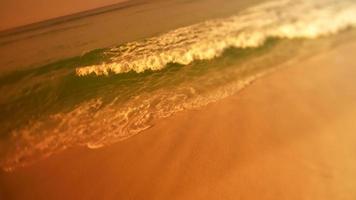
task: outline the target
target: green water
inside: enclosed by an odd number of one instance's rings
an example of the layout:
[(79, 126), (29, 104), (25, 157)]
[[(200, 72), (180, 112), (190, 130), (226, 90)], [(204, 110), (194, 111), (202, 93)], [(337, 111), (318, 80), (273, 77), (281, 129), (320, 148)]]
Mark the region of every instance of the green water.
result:
[[(119, 98), (119, 102), (125, 102), (140, 94), (162, 89), (172, 90), (182, 84), (195, 84), (195, 80), (220, 70), (225, 70), (230, 67), (237, 68), (239, 63), (253, 56), (258, 56), (265, 53), (272, 48), (278, 43), (278, 39), (270, 39), (264, 46), (254, 49), (227, 49), (222, 56), (213, 60), (207, 61), (197, 61), (187, 66), (183, 66), (178, 64), (170, 64), (164, 69), (160, 71), (146, 71), (142, 73), (131, 72), (123, 74), (112, 74), (98, 77), (94, 75), (79, 77), (75, 75), (75, 68), (79, 66), (92, 65), (104, 62), (108, 59), (105, 55), (103, 49), (93, 51), (82, 56), (68, 59), (34, 69), (16, 72), (0, 77), (0, 90), (4, 94), (0, 99), (1, 104), (0, 109), (1, 116), (0, 117), (1, 137), (4, 137), (13, 130), (25, 124), (30, 120), (34, 120), (59, 112), (66, 112), (72, 110), (75, 106), (84, 101), (94, 98), (102, 98), (105, 102), (109, 102), (114, 98)], [(8, 87), (12, 90), (9, 95), (5, 94)], [(204, 89), (209, 89), (210, 85), (206, 85)], [(230, 80), (218, 80), (222, 82)]]

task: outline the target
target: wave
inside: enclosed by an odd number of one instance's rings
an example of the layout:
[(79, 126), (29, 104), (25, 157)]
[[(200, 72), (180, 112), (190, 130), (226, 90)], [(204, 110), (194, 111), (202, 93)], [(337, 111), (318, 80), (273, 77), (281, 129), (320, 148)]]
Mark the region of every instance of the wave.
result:
[(178, 112), (189, 109), (195, 109), (229, 96), (240, 90), (265, 73), (266, 71), (232, 81), (225, 85), (212, 89), (206, 93), (199, 91), (199, 88), (185, 84), (173, 90), (161, 89), (150, 93), (146, 93), (135, 96), (123, 104), (120, 101), (119, 97), (114, 98), (110, 103), (105, 103), (104, 98), (95, 98), (84, 102), (78, 105), (72, 110), (68, 112), (60, 112), (49, 116), (44, 119), (31, 121), (25, 126), (13, 131), (11, 141), (15, 146), (0, 164), (5, 171), (11, 171), (21, 166), (26, 166), (70, 147), (79, 146), (85, 146), (91, 149), (100, 148), (129, 138), (151, 127), (157, 120), (168, 117)]
[[(324, 40), (268, 40), (263, 47), (247, 49), (229, 49), (220, 57), (211, 61), (196, 62), (188, 67), (182, 67), (178, 65), (171, 65), (162, 71), (142, 74), (132, 73), (100, 78), (96, 77), (74, 77), (77, 82), (71, 82), (67, 85), (62, 83), (58, 88), (65, 88), (67, 93), (77, 99), (84, 94), (72, 89), (80, 85), (78, 89), (82, 90), (85, 85), (92, 94), (100, 93), (104, 95), (94, 95), (87, 99), (83, 99), (74, 106), (57, 108), (51, 115), (43, 114), (41, 118), (33, 119), (11, 131), (11, 138), (6, 143), (11, 145), (7, 148), (6, 154), (0, 162), (0, 166), (7, 171), (11, 171), (19, 167), (28, 165), (68, 148), (79, 146), (85, 146), (92, 149), (100, 148), (129, 138), (149, 128), (158, 123), (160, 119), (172, 116), (179, 111), (197, 109), (236, 93), (260, 77), (286, 63), (300, 60), (304, 55), (308, 56), (314, 52), (330, 48), (338, 37), (336, 39), (328, 38)], [(105, 87), (95, 88), (101, 81), (104, 81)], [(60, 102), (52, 102), (58, 104), (63, 101), (68, 101), (68, 98), (60, 98)], [(45, 104), (33, 108), (37, 111)]]
[(356, 5), (351, 1), (319, 0), (284, 0), (270, 2), (250, 8), (238, 15), (227, 18), (208, 21), (194, 25), (178, 29), (159, 36), (150, 38), (142, 41), (131, 42), (111, 49), (104, 53), (110, 56), (110, 61), (95, 65), (79, 67), (75, 70), (78, 76), (85, 76), (90, 74), (101, 75), (107, 75), (111, 73), (117, 74), (132, 71), (139, 73), (148, 70), (161, 70), (170, 63), (174, 63), (186, 65), (198, 60), (209, 60), (218, 57), (228, 48), (245, 48), (258, 47), (264, 44), (267, 39), (271, 37), (278, 38), (309, 38), (311, 39), (336, 33), (349, 27), (356, 25)]
[[(305, 56), (330, 48), (344, 38), (343, 33), (326, 39), (317, 37), (332, 34), (354, 24), (356, 7), (349, 1), (324, 1), (320, 2), (310, 1), (275, 1), (251, 8), (237, 16), (214, 20), (175, 30), (168, 33), (141, 41), (128, 43), (111, 49), (96, 50), (82, 56), (58, 62), (35, 70), (25, 71), (0, 80), (0, 90), (5, 94), (0, 99), (0, 113), (6, 113), (0, 116), (0, 130), (7, 133), (6, 143), (8, 147), (2, 147), (0, 154), (0, 167), (9, 171), (21, 166), (27, 165), (68, 148), (78, 146), (85, 146), (89, 148), (99, 148), (131, 137), (154, 125), (161, 119), (187, 109), (196, 109), (236, 93), (256, 79), (281, 65), (294, 59), (299, 60)], [(288, 40), (293, 38), (319, 38), (312, 40)], [(111, 73), (119, 73), (114, 76), (104, 77)], [(76, 68), (76, 73), (72, 72), (76, 66), (86, 66)], [(180, 66), (189, 64), (189, 68)], [(90, 74), (101, 76), (86, 76)], [(328, 20), (331, 15), (333, 20)]]

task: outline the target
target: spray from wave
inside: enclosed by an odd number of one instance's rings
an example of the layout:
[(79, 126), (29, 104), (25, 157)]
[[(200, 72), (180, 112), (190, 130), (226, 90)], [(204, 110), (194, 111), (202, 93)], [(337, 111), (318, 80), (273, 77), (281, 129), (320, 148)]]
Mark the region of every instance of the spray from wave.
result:
[(251, 8), (237, 16), (233, 16), (225, 19), (214, 20), (175, 30), (160, 36), (151, 38), (140, 42), (133, 42), (122, 45), (107, 52), (111, 57), (111, 62), (95, 65), (76, 68), (77, 75), (82, 76), (90, 74), (103, 75), (107, 75), (111, 72), (117, 74), (131, 71), (140, 72), (147, 70), (160, 70), (170, 63), (175, 63), (185, 65), (189, 64), (197, 60), (207, 60), (215, 58), (219, 56), (228, 48), (248, 48), (261, 46), (269, 37), (290, 39), (297, 38), (308, 38), (312, 39), (321, 36), (333, 34), (348, 27), (356, 25), (356, 5), (350, 1), (337, 1), (299, 0), (284, 0), (271, 2)]

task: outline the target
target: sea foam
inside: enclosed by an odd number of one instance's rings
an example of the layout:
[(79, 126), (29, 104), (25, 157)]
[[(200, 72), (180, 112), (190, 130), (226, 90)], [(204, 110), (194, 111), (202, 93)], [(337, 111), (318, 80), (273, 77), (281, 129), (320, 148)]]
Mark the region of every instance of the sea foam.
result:
[(268, 38), (286, 38), (290, 39), (299, 38), (315, 38), (336, 33), (341, 30), (356, 25), (356, 5), (352, 1), (310, 0), (284, 0), (270, 2), (253, 7), (243, 12), (238, 15), (227, 18), (208, 21), (194, 25), (178, 29), (159, 36), (140, 41), (132, 42), (111, 49), (105, 53), (110, 55), (111, 61), (97, 65), (78, 67), (75, 72), (79, 76), (83, 76), (91, 74), (100, 75), (107, 75), (111, 73), (117, 74), (132, 71), (139, 73), (148, 70), (161, 70), (170, 63), (175, 63), (183, 65), (187, 65), (198, 60), (208, 60), (219, 56), (228, 48), (250, 48), (262, 46)]
[[(254, 56), (249, 59), (245, 59), (236, 66), (224, 69), (224, 61), (216, 63), (210, 62), (192, 67), (190, 70), (183, 70), (171, 74), (167, 73), (156, 77), (156, 73), (152, 73), (149, 78), (141, 80), (138, 87), (122, 87), (116, 88), (114, 84), (104, 88), (100, 95), (95, 96), (78, 103), (72, 107), (57, 111), (46, 116), (29, 120), (26, 124), (20, 126), (11, 132), (10, 146), (6, 155), (0, 162), (0, 166), (6, 170), (12, 170), (17, 167), (27, 165), (70, 147), (79, 146), (86, 146), (90, 148), (99, 148), (128, 138), (139, 133), (155, 124), (159, 120), (184, 110), (191, 109), (196, 109), (236, 93), (250, 83), (267, 72), (266, 68), (272, 69), (279, 65), (281, 54), (286, 53), (286, 61), (291, 57), (297, 57), (298, 49), (305, 47), (298, 42), (292, 42), (260, 56)], [(219, 56), (229, 47), (245, 48), (262, 46), (270, 37), (293, 39), (293, 38), (314, 38), (335, 33), (348, 27), (356, 24), (356, 6), (350, 1), (290, 1), (286, 0), (270, 2), (251, 8), (231, 18), (213, 20), (187, 27), (178, 29), (162, 35), (141, 41), (128, 43), (111, 49), (105, 53), (111, 57), (111, 62), (92, 66), (80, 67), (76, 69), (77, 75), (84, 76), (91, 74), (104, 75), (111, 73), (123, 73), (131, 71), (142, 72), (146, 70), (161, 70), (169, 63), (177, 63), (186, 65), (196, 60), (208, 60)], [(207, 71), (199, 75), (191, 76), (200, 72), (193, 71), (202, 66), (206, 66)], [(160, 79), (151, 86), (150, 81), (155, 78)], [(138, 78), (133, 80), (139, 81), (142, 74), (135, 74)], [(107, 97), (108, 92), (113, 95), (112, 99)], [(172, 80), (175, 86), (167, 86)], [(74, 77), (75, 80), (85, 80), (79, 77)], [(100, 80), (94, 76), (91, 81)], [(80, 94), (70, 94), (77, 98)], [(126, 93), (127, 99), (121, 100)], [(231, 56), (234, 61), (237, 57)], [(183, 79), (177, 83), (178, 78)]]

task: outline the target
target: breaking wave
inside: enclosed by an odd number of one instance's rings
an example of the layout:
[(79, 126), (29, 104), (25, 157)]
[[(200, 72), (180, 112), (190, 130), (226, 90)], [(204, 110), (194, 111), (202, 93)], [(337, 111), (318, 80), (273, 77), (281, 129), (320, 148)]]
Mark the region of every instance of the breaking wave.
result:
[(265, 3), (265, 4), (253, 7), (238, 15), (227, 18), (208, 21), (187, 27), (178, 29), (156, 37), (137, 42), (131, 42), (109, 50), (106, 53), (110, 55), (110, 61), (97, 65), (86, 66), (77, 68), (75, 73), (79, 76), (83, 76), (91, 74), (102, 75), (125, 73), (130, 71), (134, 71), (139, 73), (148, 70), (160, 70), (170, 63), (175, 63), (185, 65), (189, 64), (197, 60), (208, 60), (219, 56), (228, 48), (248, 48), (261, 46), (269, 37), (290, 39), (297, 38), (315, 38), (336, 33), (341, 30), (356, 25), (356, 5), (351, 1), (321, 0), (283, 0)]
[[(223, 19), (212, 20), (191, 26), (175, 30), (159, 36), (140, 41), (128, 43), (108, 50), (94, 51), (81, 57), (56, 63), (29, 73), (18, 74), (12, 79), (4, 79), (0, 88), (6, 96), (0, 98), (0, 110), (6, 113), (0, 120), (0, 130), (5, 130), (9, 136), (4, 156), (0, 161), (0, 166), (6, 170), (12, 170), (17, 167), (27, 165), (65, 149), (75, 146), (85, 146), (91, 148), (99, 148), (128, 138), (152, 126), (159, 120), (186, 109), (196, 109), (234, 94), (259, 77), (288, 61), (300, 58), (303, 51), (308, 56), (315, 48), (317, 52), (325, 47), (317, 42), (324, 41), (318, 37), (333, 34), (356, 24), (356, 4), (351, 1), (311, 0), (281, 0), (267, 3), (253, 7), (235, 16)], [(338, 40), (334, 39), (325, 39), (326, 46)], [(282, 40), (297, 38), (317, 40)], [(108, 77), (102, 76), (112, 73), (117, 75)], [(181, 65), (190, 65), (182, 68)], [(87, 76), (92, 74), (100, 76)]]

